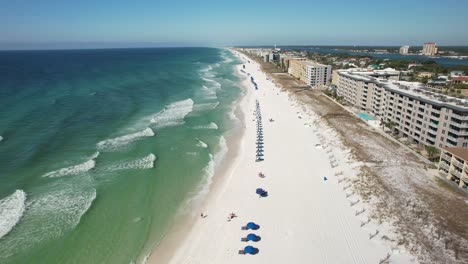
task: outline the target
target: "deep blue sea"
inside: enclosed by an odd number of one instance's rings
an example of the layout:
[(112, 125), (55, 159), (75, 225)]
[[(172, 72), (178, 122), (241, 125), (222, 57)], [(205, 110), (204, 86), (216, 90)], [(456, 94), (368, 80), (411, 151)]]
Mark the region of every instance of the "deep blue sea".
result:
[(224, 134), (238, 125), (233, 115), (234, 102), (240, 94), (240, 78), (235, 73), (234, 66), (239, 63), (228, 50), (209, 48), (160, 48), (152, 49), (67, 50), (57, 51), (0, 51), (0, 263), (138, 263), (165, 234), (182, 207), (187, 207), (211, 179), (216, 163), (226, 151)]

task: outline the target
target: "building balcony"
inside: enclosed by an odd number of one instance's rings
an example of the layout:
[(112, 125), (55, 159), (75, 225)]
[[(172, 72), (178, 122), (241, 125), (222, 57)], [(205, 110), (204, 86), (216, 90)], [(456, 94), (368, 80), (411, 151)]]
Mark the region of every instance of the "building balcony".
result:
[(449, 164), (445, 162), (440, 162), (439, 167), (442, 168), (446, 169), (448, 172), (449, 168)]
[(458, 142), (458, 138), (456, 138), (452, 136), (448, 135), (447, 138), (448, 139), (454, 142)]
[(463, 163), (459, 162), (458, 160), (454, 159), (451, 163), (455, 166), (461, 169), (462, 167), (463, 169)]
[(464, 116), (454, 113), (452, 113), (452, 117), (453, 117), (460, 120), (468, 121), (468, 115), (464, 115)]
[(468, 130), (463, 129), (459, 129), (449, 128), (449, 131), (459, 136), (464, 136), (468, 135)]
[(454, 169), (451, 169), (450, 172), (451, 174), (459, 178), (463, 177), (462, 176), (461, 172), (458, 171)]
[(452, 157), (444, 153), (442, 155), (441, 153), (441, 158), (449, 162), (451, 162)]

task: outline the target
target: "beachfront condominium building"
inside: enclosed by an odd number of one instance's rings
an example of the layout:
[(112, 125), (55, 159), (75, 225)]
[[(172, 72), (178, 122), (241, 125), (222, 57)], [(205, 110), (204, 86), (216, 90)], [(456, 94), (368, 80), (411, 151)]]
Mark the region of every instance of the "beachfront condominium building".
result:
[(427, 42), (423, 44), (423, 48), (422, 53), (424, 55), (432, 56), (436, 54), (438, 50), (436, 46), (436, 43), (432, 42)]
[(330, 83), (332, 67), (329, 65), (324, 65), (316, 62), (310, 61), (303, 61), (296, 60), (290, 61), (288, 73), (297, 78), (308, 85), (314, 88), (320, 88), (318, 87), (328, 86)]
[(304, 61), (307, 59), (302, 57), (288, 56), (281, 56), (280, 59), (280, 66), (284, 71), (289, 72), (290, 64), (291, 61)]
[(468, 147), (468, 101), (432, 92), (420, 83), (397, 81), (391, 71), (368, 72), (363, 70), (352, 70), (338, 70), (337, 95), (342, 96), (345, 102), (361, 111), (368, 111), (383, 121), (394, 124), (393, 131), (415, 143), (427, 146), (446, 147)]
[(401, 48), (400, 46), (399, 53), (403, 55), (407, 55), (409, 52), (409, 50), (410, 46), (402, 46)]
[(449, 180), (455, 182), (459, 187), (463, 188), (468, 189), (468, 148), (461, 148), (453, 147), (451, 148), (442, 148), (441, 152), (438, 169), (441, 174)]

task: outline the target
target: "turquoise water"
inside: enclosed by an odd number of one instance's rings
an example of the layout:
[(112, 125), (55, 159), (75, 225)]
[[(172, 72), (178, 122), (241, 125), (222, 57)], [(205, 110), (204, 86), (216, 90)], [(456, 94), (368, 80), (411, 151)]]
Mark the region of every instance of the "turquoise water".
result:
[(368, 114), (363, 112), (359, 113), (356, 114), (362, 119), (367, 121), (371, 120), (375, 120)]
[(184, 48), (180, 49), (138, 49), (0, 52), (0, 202), (0, 263), (130, 263), (139, 261), (149, 246), (156, 244), (170, 227), (177, 210), (196, 194), (200, 187), (213, 172), (214, 162), (225, 150), (223, 134), (237, 125), (232, 116), (233, 103), (240, 93), (239, 80), (234, 73), (235, 58), (227, 50), (203, 48)]

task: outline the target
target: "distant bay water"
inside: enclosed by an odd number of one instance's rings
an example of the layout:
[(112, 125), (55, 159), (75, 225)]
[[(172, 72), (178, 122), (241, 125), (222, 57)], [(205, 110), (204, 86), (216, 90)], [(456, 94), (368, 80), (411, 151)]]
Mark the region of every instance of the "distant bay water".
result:
[(135, 263), (148, 245), (154, 245), (163, 237), (181, 207), (187, 206), (206, 185), (226, 150), (223, 134), (237, 125), (233, 112), (233, 103), (240, 94), (239, 78), (233, 72), (237, 61), (228, 50), (207, 48), (160, 48), (154, 49), (76, 50), (58, 51), (16, 51), (0, 52), (0, 263)]
[(387, 59), (402, 60), (417, 61), (419, 62), (431, 60), (435, 61), (440, 64), (447, 67), (451, 67), (459, 65), (468, 65), (468, 59), (466, 58), (459, 59), (455, 58), (441, 57), (432, 57), (417, 55), (403, 55), (394, 53), (382, 54), (363, 52), (357, 52), (340, 49), (321, 47), (311, 47), (289, 46), (280, 47), (286, 49), (297, 49), (324, 54), (349, 54), (369, 56), (370, 57), (380, 59)]

